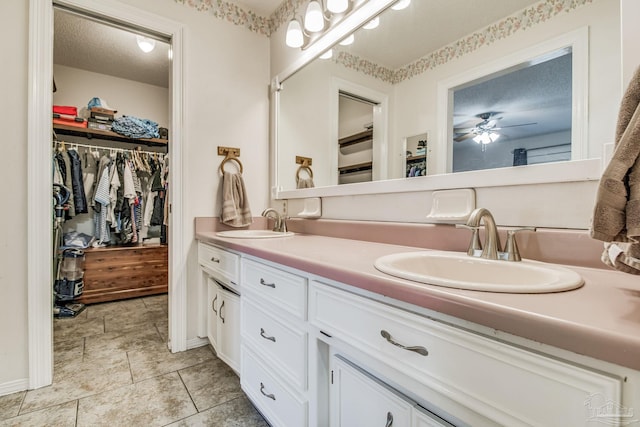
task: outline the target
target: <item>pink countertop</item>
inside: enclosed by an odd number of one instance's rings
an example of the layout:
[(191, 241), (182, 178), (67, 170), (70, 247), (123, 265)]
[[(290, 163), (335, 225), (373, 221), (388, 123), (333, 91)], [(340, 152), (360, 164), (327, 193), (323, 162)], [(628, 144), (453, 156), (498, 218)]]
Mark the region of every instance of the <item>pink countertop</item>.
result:
[(232, 239), (216, 237), (215, 232), (196, 226), (196, 239), (255, 256), (386, 296), (535, 341), (640, 371), (640, 277), (604, 269), (568, 266), (584, 277), (585, 285), (573, 291), (543, 294), (515, 294), (460, 290), (422, 284), (389, 276), (375, 269), (373, 263), (376, 258), (387, 254), (423, 250), (418, 247), (307, 234), (297, 234), (291, 237), (272, 239)]

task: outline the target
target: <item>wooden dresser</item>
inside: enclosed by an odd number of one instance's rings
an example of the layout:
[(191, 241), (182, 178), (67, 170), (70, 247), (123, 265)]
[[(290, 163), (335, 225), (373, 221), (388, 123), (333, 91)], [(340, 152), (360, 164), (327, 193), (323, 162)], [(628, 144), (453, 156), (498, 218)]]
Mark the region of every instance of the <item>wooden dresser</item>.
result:
[(84, 304), (103, 302), (164, 293), (168, 291), (168, 245), (141, 245), (141, 246), (93, 248), (85, 250), (84, 290), (82, 296), (76, 300)]

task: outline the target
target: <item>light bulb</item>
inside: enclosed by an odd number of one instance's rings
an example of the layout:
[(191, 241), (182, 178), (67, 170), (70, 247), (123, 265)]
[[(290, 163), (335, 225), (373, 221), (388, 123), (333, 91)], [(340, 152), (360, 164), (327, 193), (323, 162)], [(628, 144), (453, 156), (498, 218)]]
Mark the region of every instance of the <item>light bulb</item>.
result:
[(493, 132), (489, 134), (489, 136), (492, 142), (496, 141), (500, 136), (500, 134)]
[(377, 17), (373, 18), (373, 19), (363, 26), (364, 29), (373, 29), (379, 26), (380, 19)]
[(136, 38), (137, 43), (139, 48), (145, 53), (150, 53), (155, 47), (155, 40), (148, 37), (140, 36), (142, 35), (137, 35)]
[(353, 33), (349, 35), (338, 44), (345, 46), (349, 45), (353, 43), (355, 38)]
[(321, 55), (318, 57), (321, 59), (330, 59), (332, 56), (332, 49), (329, 49)]
[(348, 0), (328, 0), (327, 3), (327, 8), (330, 12), (335, 13), (341, 13), (347, 10), (349, 2)]
[(322, 8), (318, 1), (314, 0), (309, 3), (307, 7), (306, 12), (304, 19), (304, 26), (307, 30), (312, 32), (316, 32), (320, 31), (324, 29), (324, 18)]
[(300, 24), (295, 18), (289, 22), (286, 34), (286, 45), (290, 47), (297, 48), (301, 47), (304, 43), (304, 39), (302, 29)]
[(401, 10), (407, 8), (411, 2), (411, 0), (400, 0), (394, 4), (391, 8), (394, 10)]

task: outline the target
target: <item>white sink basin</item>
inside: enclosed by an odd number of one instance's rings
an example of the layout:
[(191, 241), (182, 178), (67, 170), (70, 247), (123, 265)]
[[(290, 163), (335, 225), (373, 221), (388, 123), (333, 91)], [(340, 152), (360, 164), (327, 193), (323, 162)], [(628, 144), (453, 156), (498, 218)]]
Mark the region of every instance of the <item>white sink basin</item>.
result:
[(461, 289), (510, 293), (543, 293), (570, 290), (583, 286), (583, 279), (578, 273), (563, 267), (527, 260), (516, 262), (489, 260), (469, 256), (463, 253), (440, 251), (421, 251), (419, 252), (400, 253), (379, 257), (374, 264), (375, 268), (382, 272), (397, 277), (427, 284)]
[(244, 229), (242, 230), (232, 230), (217, 232), (216, 235), (220, 237), (231, 238), (259, 239), (272, 238), (278, 238), (292, 236), (296, 233), (290, 232), (278, 232), (270, 230), (250, 229)]

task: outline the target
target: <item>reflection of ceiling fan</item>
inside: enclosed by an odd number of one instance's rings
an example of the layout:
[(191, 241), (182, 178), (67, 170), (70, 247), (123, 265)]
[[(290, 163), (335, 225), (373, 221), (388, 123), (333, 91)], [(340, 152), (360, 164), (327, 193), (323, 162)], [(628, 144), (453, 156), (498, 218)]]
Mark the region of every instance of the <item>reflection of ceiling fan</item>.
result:
[(538, 124), (536, 123), (526, 123), (500, 127), (496, 127), (498, 120), (502, 120), (502, 117), (495, 117), (500, 113), (494, 112), (487, 112), (476, 115), (477, 119), (473, 119), (469, 121), (462, 123), (452, 130), (455, 135), (453, 139), (456, 143), (471, 138), (478, 143), (487, 144), (494, 141), (500, 137), (500, 134), (496, 131), (506, 128), (524, 126)]

